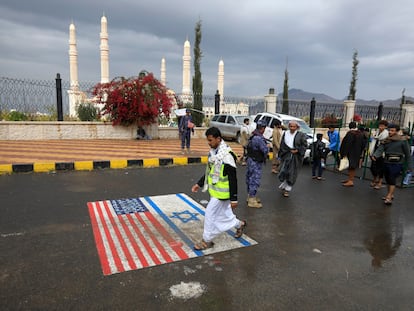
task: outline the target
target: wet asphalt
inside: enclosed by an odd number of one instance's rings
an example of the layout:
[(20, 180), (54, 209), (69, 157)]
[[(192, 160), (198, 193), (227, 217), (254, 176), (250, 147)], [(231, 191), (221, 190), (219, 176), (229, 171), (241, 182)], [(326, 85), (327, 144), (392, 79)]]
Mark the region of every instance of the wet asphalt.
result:
[[(0, 176), (0, 300), (1, 310), (414, 310), (414, 188), (397, 189), (393, 205), (386, 208), (381, 199), (386, 189), (376, 190), (370, 188), (368, 180), (356, 180), (354, 188), (343, 188), (340, 182), (345, 176), (330, 171), (324, 172), (325, 181), (311, 180), (310, 166), (304, 165), (290, 198), (284, 198), (277, 188), (279, 184), (276, 175), (270, 173), (270, 163), (265, 166), (259, 196), (265, 206), (261, 209), (248, 209), (245, 202), (246, 193), (244, 181), (245, 167), (238, 168), (240, 206), (236, 211), (239, 218), (248, 220), (247, 234), (257, 241), (258, 245), (164, 265), (107, 276), (103, 276), (95, 244), (86, 203), (90, 201), (178, 193), (185, 192), (198, 201), (209, 199), (205, 193), (192, 194), (190, 188), (204, 171), (204, 165), (142, 169), (80, 171), (18, 174)], [(171, 296), (170, 287), (183, 282), (200, 282), (206, 291), (199, 297), (185, 300)]]

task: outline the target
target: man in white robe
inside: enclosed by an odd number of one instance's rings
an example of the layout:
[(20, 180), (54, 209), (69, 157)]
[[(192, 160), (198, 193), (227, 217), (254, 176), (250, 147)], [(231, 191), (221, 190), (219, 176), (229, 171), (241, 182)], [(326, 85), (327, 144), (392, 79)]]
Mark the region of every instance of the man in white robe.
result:
[(206, 135), (208, 143), (211, 148), (209, 153), (207, 166), (205, 175), (192, 187), (192, 192), (196, 192), (203, 187), (203, 191), (208, 190), (211, 197), (206, 209), (204, 221), (203, 239), (198, 243), (194, 245), (194, 249), (199, 250), (204, 250), (213, 246), (214, 244), (212, 240), (218, 235), (232, 228), (236, 228), (235, 237), (240, 239), (247, 224), (246, 220), (238, 220), (233, 211), (237, 206), (237, 190), (236, 157), (231, 149), (222, 139), (221, 134), (218, 128), (213, 127), (206, 130)]

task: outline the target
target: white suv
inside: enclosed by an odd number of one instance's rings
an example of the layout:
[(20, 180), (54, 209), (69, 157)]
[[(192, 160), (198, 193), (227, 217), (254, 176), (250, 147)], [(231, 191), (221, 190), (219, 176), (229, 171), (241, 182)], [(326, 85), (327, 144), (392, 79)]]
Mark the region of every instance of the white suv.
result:
[[(284, 114), (264, 112), (258, 114), (253, 117), (253, 121), (251, 125), (251, 129), (254, 130), (256, 127), (256, 123), (259, 119), (266, 122), (267, 126), (263, 135), (267, 141), (271, 142), (273, 134), (273, 130), (276, 120), (279, 120), (286, 129), (288, 127), (288, 123), (292, 120), (296, 121), (300, 127), (300, 131), (306, 134), (308, 138), (307, 140), (308, 144), (308, 148), (305, 154), (305, 160), (309, 160), (310, 154), (310, 146), (316, 139), (316, 133), (309, 127), (305, 121), (299, 118), (292, 116)], [(329, 148), (329, 141), (325, 139), (321, 140), (324, 142), (327, 148)]]

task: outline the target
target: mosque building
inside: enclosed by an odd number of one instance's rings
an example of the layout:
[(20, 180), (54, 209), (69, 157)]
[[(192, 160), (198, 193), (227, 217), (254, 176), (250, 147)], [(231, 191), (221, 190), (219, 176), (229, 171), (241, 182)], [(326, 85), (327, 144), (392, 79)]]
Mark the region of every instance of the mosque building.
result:
[[(77, 116), (77, 108), (80, 103), (88, 101), (86, 94), (79, 89), (78, 68), (76, 33), (76, 29), (73, 21), (69, 27), (69, 56), (70, 78), (70, 89), (68, 90), (69, 100), (69, 114), (72, 118)], [(184, 47), (182, 60), (183, 64), (182, 73), (182, 88), (181, 93), (178, 97), (182, 104), (186, 105), (192, 103), (191, 77), (191, 46), (188, 37), (184, 43)], [(218, 67), (218, 80), (217, 89), (220, 95), (220, 113), (227, 113), (248, 115), (248, 104), (240, 103), (235, 104), (226, 102), (224, 98), (224, 60), (220, 59)], [(109, 66), (108, 21), (104, 14), (101, 19), (100, 45), (101, 83), (107, 83), (110, 81)], [(161, 69), (160, 82), (166, 87), (166, 61), (163, 57), (161, 60)], [(202, 107), (206, 117), (211, 117), (214, 113), (214, 105)], [(172, 89), (167, 92), (172, 96), (177, 97)], [(173, 106), (173, 110), (177, 108)]]

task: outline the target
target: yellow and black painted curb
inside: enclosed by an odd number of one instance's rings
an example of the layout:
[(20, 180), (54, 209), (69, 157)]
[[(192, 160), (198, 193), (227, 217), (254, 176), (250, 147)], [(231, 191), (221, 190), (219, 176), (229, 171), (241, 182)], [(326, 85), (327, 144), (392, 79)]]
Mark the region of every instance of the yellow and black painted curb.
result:
[(90, 171), (100, 169), (112, 169), (135, 168), (139, 167), (144, 168), (167, 166), (207, 163), (208, 158), (206, 157), (187, 157), (165, 158), (128, 159), (123, 160), (121, 159), (114, 160), (92, 161), (59, 162), (42, 162), (34, 163), (12, 164), (0, 164), (0, 174), (24, 173), (33, 172), (59, 172), (57, 171), (85, 170)]

